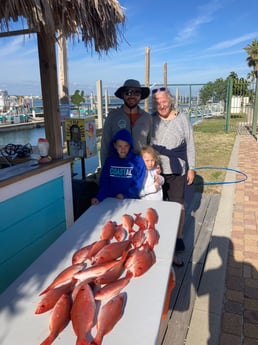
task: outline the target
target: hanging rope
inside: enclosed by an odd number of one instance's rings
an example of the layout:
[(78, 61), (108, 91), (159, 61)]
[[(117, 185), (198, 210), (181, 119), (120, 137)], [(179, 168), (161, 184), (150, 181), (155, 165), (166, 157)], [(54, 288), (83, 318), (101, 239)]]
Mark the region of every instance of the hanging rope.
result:
[(229, 184), (238, 183), (246, 181), (248, 177), (246, 173), (242, 172), (242, 171), (231, 168), (227, 168), (214, 166), (203, 166), (195, 168), (195, 170), (202, 170), (207, 169), (222, 170), (231, 171), (238, 174), (242, 175), (243, 177), (239, 179), (231, 181), (224, 181), (216, 182), (218, 181), (211, 182), (207, 182), (193, 183), (196, 185), (214, 185), (225, 184)]

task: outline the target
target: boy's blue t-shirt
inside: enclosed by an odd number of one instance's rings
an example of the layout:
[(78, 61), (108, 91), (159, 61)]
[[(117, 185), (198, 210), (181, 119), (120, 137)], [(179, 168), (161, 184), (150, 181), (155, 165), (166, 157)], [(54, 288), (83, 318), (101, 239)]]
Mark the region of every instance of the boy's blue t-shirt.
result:
[[(132, 138), (130, 134), (127, 130), (123, 129), (116, 133), (111, 142), (112, 155), (107, 158), (101, 172), (99, 183), (100, 187), (99, 193), (96, 196), (99, 201), (101, 201), (108, 197), (116, 197), (119, 193), (123, 194), (124, 198), (133, 198), (138, 199), (140, 190), (141, 190), (145, 175), (146, 169), (145, 164), (141, 156), (134, 152)], [(120, 139), (128, 142), (131, 146), (128, 154), (125, 159), (121, 159), (114, 148), (113, 143), (118, 139)]]

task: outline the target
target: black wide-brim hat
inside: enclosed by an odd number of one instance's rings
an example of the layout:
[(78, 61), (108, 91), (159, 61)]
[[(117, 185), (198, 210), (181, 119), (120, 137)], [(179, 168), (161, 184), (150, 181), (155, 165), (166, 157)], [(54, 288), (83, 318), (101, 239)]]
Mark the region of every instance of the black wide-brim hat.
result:
[(141, 98), (142, 100), (147, 98), (149, 96), (150, 92), (150, 91), (149, 87), (142, 87), (139, 82), (139, 81), (132, 79), (130, 79), (125, 81), (123, 86), (119, 87), (114, 94), (115, 94), (115, 96), (121, 99), (123, 99), (123, 95), (124, 91), (130, 88), (137, 88), (141, 89)]

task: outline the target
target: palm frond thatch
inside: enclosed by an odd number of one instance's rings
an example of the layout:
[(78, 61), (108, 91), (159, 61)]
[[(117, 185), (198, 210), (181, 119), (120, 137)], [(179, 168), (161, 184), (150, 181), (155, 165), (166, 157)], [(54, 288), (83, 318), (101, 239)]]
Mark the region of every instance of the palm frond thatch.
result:
[(10, 21), (16, 22), (22, 19), (28, 29), (32, 31), (44, 32), (48, 35), (54, 35), (61, 32), (64, 37), (74, 39), (77, 35), (84, 42), (86, 47), (89, 46), (94, 47), (96, 52), (107, 51), (111, 48), (117, 48), (118, 44), (118, 36), (123, 34), (120, 26), (125, 20), (125, 16), (122, 8), (117, 0), (25, 0), (1, 0), (0, 13), (0, 32), (6, 32), (10, 31)]

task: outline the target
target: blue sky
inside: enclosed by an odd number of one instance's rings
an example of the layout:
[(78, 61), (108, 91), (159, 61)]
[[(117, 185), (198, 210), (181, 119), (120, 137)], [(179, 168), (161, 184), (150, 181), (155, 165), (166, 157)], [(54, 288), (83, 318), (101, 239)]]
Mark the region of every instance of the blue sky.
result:
[[(145, 65), (146, 47), (150, 48), (150, 84), (163, 84), (163, 76), (164, 64), (167, 63), (167, 76), (168, 84), (201, 84), (221, 78), (226, 78), (232, 70), (237, 73), (239, 77), (246, 77), (251, 70), (247, 65), (246, 60), (247, 55), (243, 48), (251, 43), (253, 39), (258, 39), (258, 23), (257, 19), (258, 7), (257, 0), (242, 1), (236, 0), (180, 1), (164, 0), (160, 1), (140, 0), (121, 0), (120, 4), (125, 8), (126, 22), (123, 32), (124, 36), (117, 50), (110, 50), (107, 56), (104, 52), (101, 58), (96, 54), (86, 49), (83, 43), (74, 43), (68, 42), (68, 78), (70, 95), (77, 89), (84, 90), (85, 94), (96, 91), (96, 80), (102, 80), (103, 89), (108, 89), (110, 95), (128, 78), (138, 79), (141, 83), (145, 83)], [(36, 37), (20, 36), (0, 39), (0, 89), (8, 90), (9, 94), (37, 95), (41, 94)]]

